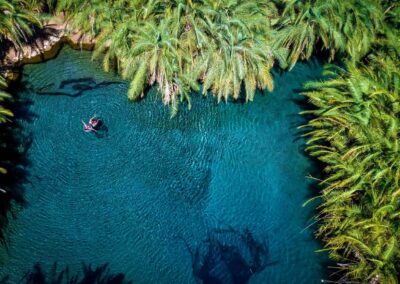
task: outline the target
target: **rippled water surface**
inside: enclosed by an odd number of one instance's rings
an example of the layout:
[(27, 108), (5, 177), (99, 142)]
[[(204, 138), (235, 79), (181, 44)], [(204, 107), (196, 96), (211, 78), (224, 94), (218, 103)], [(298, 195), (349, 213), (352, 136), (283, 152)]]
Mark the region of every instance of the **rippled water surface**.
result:
[[(168, 111), (153, 93), (140, 103), (127, 102), (126, 95), (127, 85), (116, 76), (102, 72), (99, 64), (90, 61), (90, 54), (64, 48), (58, 58), (41, 64), (25, 66), (23, 78), (24, 89), (19, 92), (22, 99), (29, 102), (29, 117), (21, 121), (27, 133), (32, 135), (32, 143), (28, 152), (28, 182), (24, 184), (26, 204), (16, 215), (10, 226), (8, 248), (2, 251), (1, 276), (9, 275), (14, 282), (18, 281), (38, 263), (47, 272), (56, 261), (60, 269), (68, 266), (71, 273), (80, 270), (82, 263), (95, 267), (108, 263), (112, 272), (123, 273), (126, 279), (139, 283), (194, 283), (202, 280), (206, 283), (298, 283), (319, 283), (323, 276), (323, 257), (314, 251), (319, 248), (308, 227), (313, 210), (312, 205), (302, 209), (302, 205), (311, 195), (310, 185), (304, 176), (313, 171), (310, 161), (303, 155), (304, 140), (300, 139), (296, 127), (303, 122), (298, 114), (300, 107), (295, 101), (300, 97), (296, 92), (306, 80), (318, 77), (321, 70), (318, 64), (299, 64), (292, 72), (275, 76), (275, 91), (271, 94), (258, 94), (252, 104), (230, 103), (217, 105), (212, 98), (205, 99), (193, 94), (193, 109), (188, 112), (184, 107), (176, 118), (170, 120)], [(81, 120), (87, 120), (93, 113), (102, 117), (106, 128), (97, 135), (83, 132)]]

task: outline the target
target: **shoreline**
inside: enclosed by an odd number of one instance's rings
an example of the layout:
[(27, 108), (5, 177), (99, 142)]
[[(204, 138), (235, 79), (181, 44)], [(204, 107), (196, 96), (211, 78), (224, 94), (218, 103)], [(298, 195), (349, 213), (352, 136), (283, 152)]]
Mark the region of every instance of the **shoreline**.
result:
[(40, 32), (42, 34), (33, 36), (33, 42), (24, 44), (21, 48), (17, 49), (13, 46), (4, 52), (4, 56), (0, 60), (1, 69), (0, 74), (2, 76), (8, 81), (15, 81), (19, 79), (20, 75), (20, 69), (23, 65), (43, 62), (56, 57), (63, 45), (68, 44), (71, 48), (79, 50), (93, 50), (96, 42), (95, 38), (78, 30), (72, 29), (63, 15), (60, 14), (52, 18), (44, 24)]

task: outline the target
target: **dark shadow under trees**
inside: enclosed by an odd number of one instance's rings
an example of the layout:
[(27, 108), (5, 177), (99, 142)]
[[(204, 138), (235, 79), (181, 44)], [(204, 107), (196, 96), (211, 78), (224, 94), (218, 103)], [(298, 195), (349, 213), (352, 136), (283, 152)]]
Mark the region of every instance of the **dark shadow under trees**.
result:
[[(94, 268), (90, 265), (82, 264), (81, 272), (71, 273), (68, 266), (63, 269), (59, 270), (57, 263), (54, 263), (52, 267), (47, 271), (45, 271), (41, 264), (37, 263), (33, 268), (32, 271), (27, 272), (23, 278), (17, 283), (24, 284), (132, 284), (132, 280), (127, 280), (125, 275), (122, 273), (112, 273), (107, 263)], [(0, 280), (0, 284), (11, 284), (9, 275)]]

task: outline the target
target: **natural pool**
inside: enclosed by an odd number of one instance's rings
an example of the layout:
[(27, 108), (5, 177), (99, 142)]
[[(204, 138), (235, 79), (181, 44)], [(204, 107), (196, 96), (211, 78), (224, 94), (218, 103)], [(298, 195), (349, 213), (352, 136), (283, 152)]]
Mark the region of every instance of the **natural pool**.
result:
[[(313, 206), (301, 207), (311, 195), (310, 182), (304, 177), (315, 170), (303, 152), (304, 142), (295, 128), (302, 123), (297, 91), (306, 80), (318, 78), (322, 70), (318, 63), (299, 64), (289, 73), (275, 75), (275, 89), (273, 93), (259, 94), (252, 104), (230, 103), (217, 105), (212, 98), (204, 99), (193, 94), (193, 109), (189, 112), (183, 108), (176, 118), (169, 120), (169, 112), (153, 94), (139, 103), (128, 102), (125, 95), (128, 86), (116, 76), (102, 72), (100, 64), (90, 61), (90, 53), (64, 48), (57, 59), (24, 68), (23, 83), (24, 89), (19, 91), (21, 99), (29, 102), (29, 116), (19, 121), (33, 140), (27, 155), (30, 164), (27, 168), (28, 180), (24, 185), (26, 203), (9, 226), (8, 248), (2, 250), (0, 279), (8, 274), (12, 283), (18, 281), (39, 262), (44, 271), (50, 271), (54, 263), (61, 269), (68, 266), (71, 273), (80, 270), (82, 262), (96, 267), (108, 263), (112, 272), (123, 273), (126, 279), (138, 283), (194, 283), (201, 278), (206, 283), (244, 283), (247, 279), (251, 283), (319, 283), (324, 276), (324, 257), (314, 252), (320, 247), (307, 227), (312, 222)], [(88, 120), (94, 113), (103, 118), (107, 131), (98, 135), (83, 132), (81, 119)]]

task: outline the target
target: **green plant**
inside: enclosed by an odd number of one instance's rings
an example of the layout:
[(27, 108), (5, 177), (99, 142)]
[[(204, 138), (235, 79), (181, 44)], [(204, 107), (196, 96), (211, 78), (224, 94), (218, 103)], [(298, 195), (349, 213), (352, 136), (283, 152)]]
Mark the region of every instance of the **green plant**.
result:
[[(13, 117), (13, 113), (9, 110), (5, 108), (0, 104), (0, 123), (3, 123), (8, 122), (11, 117)], [(3, 90), (6, 88), (6, 84), (3, 78), (0, 75), (0, 103), (5, 101), (11, 99), (11, 96)], [(0, 174), (4, 174), (7, 173), (6, 169), (2, 167), (0, 167)]]
[(276, 26), (278, 30), (276, 44), (289, 49), (290, 55), (289, 57), (292, 68), (299, 59), (308, 59), (318, 49), (323, 49), (328, 51), (332, 60), (338, 54), (343, 57), (351, 58), (354, 62), (358, 61), (368, 53), (376, 39), (378, 34), (383, 26), (384, 13), (382, 7), (377, 0), (350, 0), (346, 1), (326, 0), (307, 1), (292, 0), (288, 0), (283, 11), (282, 16)]
[(400, 259), (400, 249), (397, 242), (400, 229), (399, 210), (400, 158), (399, 137), (400, 139), (399, 104), (400, 95), (398, 86), (399, 70), (396, 63), (387, 58), (379, 62), (375, 60), (368, 65), (357, 66), (349, 61), (346, 65), (346, 70), (336, 67), (329, 67), (325, 73), (332, 78), (325, 81), (306, 83), (305, 94), (316, 109), (302, 113), (314, 116), (306, 126), (312, 129), (305, 135), (309, 137), (307, 152), (325, 164), (326, 177), (320, 184), (323, 189), (321, 196), (323, 201), (318, 218), (321, 224), (316, 234), (323, 239), (331, 257), (340, 264), (337, 268), (344, 272), (343, 280), (369, 281), (371, 283), (397, 283), (397, 270)]
[(163, 98), (164, 103), (171, 106), (172, 114), (176, 113), (179, 102), (184, 100), (190, 103), (189, 91), (199, 89), (198, 83), (203, 83), (203, 94), (205, 95), (210, 91), (219, 100), (238, 99), (244, 86), (246, 99), (248, 101), (253, 99), (256, 88), (272, 89), (273, 83), (270, 71), (276, 60), (281, 66), (285, 66), (286, 50), (273, 46), (271, 36), (271, 18), (277, 17), (277, 11), (272, 2), (258, 3), (249, 0), (243, 1), (226, 0), (222, 1), (185, 1), (181, 0), (169, 1), (137, 1), (116, 1), (106, 12), (101, 1), (86, 2), (70, 1), (61, 3), (59, 9), (72, 8), (71, 17), (74, 23), (97, 37), (97, 45), (94, 56), (105, 54), (103, 61), (106, 71), (112, 62), (123, 76), (132, 82), (127, 96), (132, 100), (142, 97), (144, 88), (156, 84)]
[(20, 47), (23, 41), (26, 41), (28, 36), (32, 35), (32, 26), (42, 26), (39, 20), (35, 14), (27, 9), (27, 2), (23, 0), (0, 0), (0, 43), (4, 43), (6, 41), (10, 41), (15, 47)]

